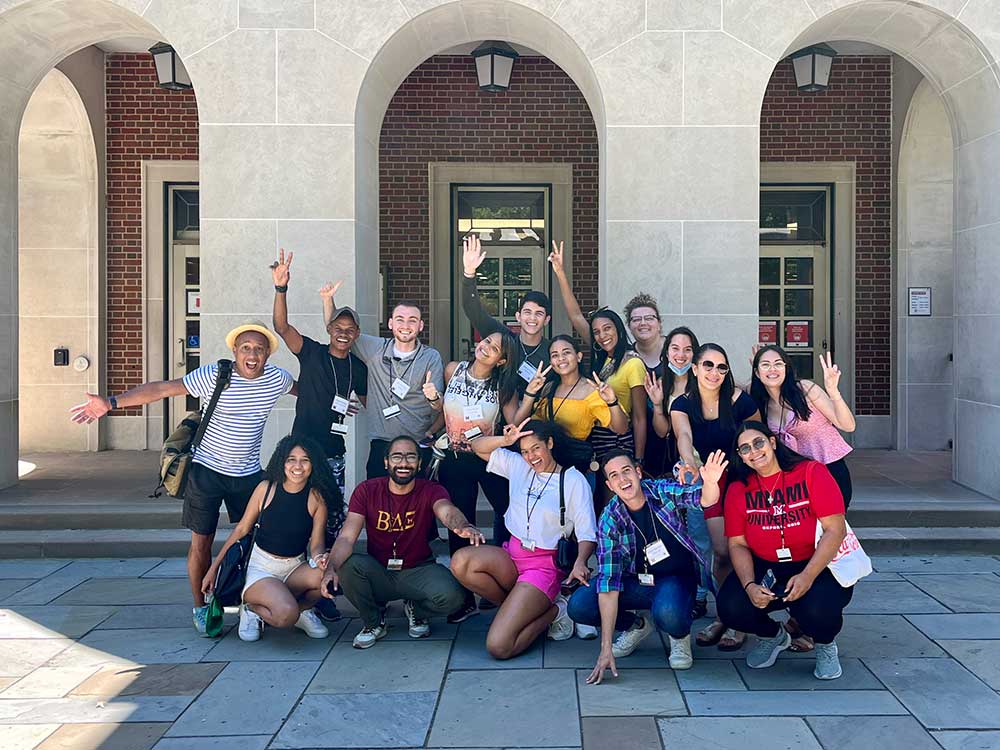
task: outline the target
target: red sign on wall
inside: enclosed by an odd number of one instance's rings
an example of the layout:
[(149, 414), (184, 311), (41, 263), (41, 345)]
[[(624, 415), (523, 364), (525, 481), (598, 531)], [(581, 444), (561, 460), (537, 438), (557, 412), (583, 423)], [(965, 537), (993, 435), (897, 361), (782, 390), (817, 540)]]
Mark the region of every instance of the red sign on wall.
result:
[(808, 321), (787, 321), (785, 325), (785, 346), (791, 348), (801, 348), (810, 346), (810, 327), (811, 323)]
[(760, 321), (759, 326), (758, 343), (765, 345), (778, 343), (777, 337), (778, 321)]

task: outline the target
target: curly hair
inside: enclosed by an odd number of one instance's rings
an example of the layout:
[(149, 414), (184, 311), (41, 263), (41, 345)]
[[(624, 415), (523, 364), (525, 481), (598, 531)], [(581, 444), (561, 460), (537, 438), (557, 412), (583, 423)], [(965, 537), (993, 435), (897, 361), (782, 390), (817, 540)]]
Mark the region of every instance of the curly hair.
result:
[(310, 459), (311, 471), (307, 484), (307, 488), (316, 490), (323, 499), (327, 509), (327, 529), (338, 535), (346, 519), (346, 514), (343, 496), (328, 464), (325, 453), (315, 441), (303, 435), (287, 435), (278, 442), (265, 470), (266, 478), (277, 485), (283, 483), (286, 478), (284, 464), (292, 450), (297, 446), (302, 448)]
[(645, 292), (639, 292), (627, 303), (624, 309), (624, 316), (626, 325), (630, 322), (632, 313), (636, 308), (643, 307), (648, 307), (654, 310), (659, 319), (660, 313), (656, 299)]

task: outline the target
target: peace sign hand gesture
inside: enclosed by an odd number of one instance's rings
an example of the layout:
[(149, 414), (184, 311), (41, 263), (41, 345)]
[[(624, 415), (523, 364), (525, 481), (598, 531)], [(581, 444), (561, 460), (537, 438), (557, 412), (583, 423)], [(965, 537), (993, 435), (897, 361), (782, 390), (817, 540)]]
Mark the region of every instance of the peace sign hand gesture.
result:
[(841, 372), (838, 366), (833, 363), (832, 358), (832, 353), (829, 352), (819, 355), (820, 364), (823, 371), (824, 385), (828, 395), (839, 393), (838, 389)]
[(522, 437), (533, 434), (533, 431), (523, 429), (530, 420), (530, 417), (524, 420), (518, 425), (509, 424), (505, 426), (503, 431), (504, 445), (509, 446), (513, 445)]
[(711, 453), (704, 464), (700, 469), (700, 473), (703, 483), (707, 484), (709, 483), (718, 484), (729, 463), (724, 452), (720, 450), (716, 450)]
[(658, 378), (647, 372), (644, 386), (647, 394), (651, 402), (656, 406), (661, 406), (663, 402), (663, 396), (662, 379)]
[(482, 248), (481, 241), (478, 233), (473, 232), (463, 238), (463, 264), (464, 274), (468, 277), (474, 277), (478, 268), (482, 263), (486, 256), (486, 252)]
[(424, 382), (422, 385), (422, 389), (425, 397), (428, 401), (435, 402), (440, 398), (440, 394), (436, 386), (432, 381), (432, 372), (428, 371)]
[(600, 397), (609, 405), (615, 403), (617, 399), (617, 395), (609, 384), (601, 379), (598, 373), (594, 372), (592, 381), (595, 386)]
[(292, 262), (293, 254), (290, 250), (286, 256), (284, 248), (280, 248), (278, 258), (270, 267), (272, 271), (272, 278), (275, 286), (287, 286), (290, 278), (290, 266)]
[(553, 367), (551, 365), (543, 369), (541, 363), (539, 363), (536, 372), (528, 384), (526, 388), (527, 393), (539, 394), (546, 382), (546, 377)]
[(549, 254), (548, 259), (556, 276), (561, 278), (565, 272), (563, 262), (563, 242), (558, 242), (558, 246), (554, 239), (552, 242), (552, 252)]

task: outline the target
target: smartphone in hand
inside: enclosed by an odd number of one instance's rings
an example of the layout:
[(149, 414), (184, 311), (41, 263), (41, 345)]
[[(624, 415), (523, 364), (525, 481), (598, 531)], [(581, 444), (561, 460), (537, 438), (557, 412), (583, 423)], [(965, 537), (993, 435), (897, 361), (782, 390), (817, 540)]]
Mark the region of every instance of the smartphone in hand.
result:
[(762, 578), (759, 585), (771, 592), (779, 599), (783, 598), (775, 589), (777, 582), (776, 577), (772, 569), (768, 569)]

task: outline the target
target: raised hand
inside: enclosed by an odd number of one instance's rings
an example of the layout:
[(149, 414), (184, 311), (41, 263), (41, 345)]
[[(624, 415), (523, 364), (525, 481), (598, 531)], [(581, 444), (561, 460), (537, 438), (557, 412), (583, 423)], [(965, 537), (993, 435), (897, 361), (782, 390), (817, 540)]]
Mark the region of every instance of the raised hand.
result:
[(272, 278), (275, 286), (287, 286), (290, 279), (290, 268), (293, 256), (293, 252), (288, 252), (287, 257), (284, 249), (280, 247), (278, 259), (270, 266), (272, 273)]
[(422, 388), (425, 398), (429, 401), (436, 401), (440, 398), (440, 394), (436, 386), (432, 381), (432, 371), (427, 371), (424, 383), (422, 384)]
[(595, 386), (600, 397), (609, 405), (614, 403), (617, 399), (617, 395), (609, 384), (601, 379), (598, 373), (594, 372), (592, 381)]
[(533, 434), (533, 431), (525, 431), (523, 427), (530, 421), (530, 417), (524, 420), (518, 425), (507, 424), (503, 429), (504, 445), (509, 446), (514, 444), (522, 437)]
[(110, 401), (98, 395), (87, 393), (87, 401), (78, 405), (71, 407), (70, 411), (71, 419), (74, 423), (81, 424), (89, 424), (107, 414), (111, 409)]
[(543, 369), (541, 363), (539, 363), (536, 372), (526, 387), (526, 392), (535, 394), (539, 394), (546, 382), (546, 377), (553, 367), (551, 365)]
[(321, 297), (333, 300), (336, 293), (344, 281), (338, 281), (334, 283), (326, 283), (318, 290)]
[(651, 373), (647, 372), (644, 384), (646, 392), (651, 402), (658, 406), (663, 404), (663, 396), (662, 379), (653, 376)]
[(832, 360), (832, 353), (829, 352), (819, 355), (820, 364), (823, 371), (824, 386), (828, 395), (839, 393), (839, 382), (841, 375), (839, 368)]
[(475, 276), (476, 271), (486, 257), (486, 251), (482, 249), (480, 237), (477, 233), (473, 232), (463, 238), (463, 268), (465, 275), (471, 277)]
[(563, 241), (557, 244), (554, 239), (552, 242), (552, 250), (549, 255), (548, 260), (552, 267), (554, 273), (560, 277), (564, 275), (565, 271), (563, 263)]
[(705, 483), (713, 483), (717, 484), (720, 480), (729, 463), (723, 450), (716, 450), (711, 453), (700, 470), (701, 479)]
[(754, 361), (758, 352), (762, 349), (764, 345), (757, 343), (753, 345), (752, 344), (750, 358), (749, 360), (751, 372), (751, 378), (754, 370)]

